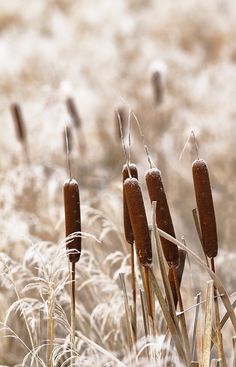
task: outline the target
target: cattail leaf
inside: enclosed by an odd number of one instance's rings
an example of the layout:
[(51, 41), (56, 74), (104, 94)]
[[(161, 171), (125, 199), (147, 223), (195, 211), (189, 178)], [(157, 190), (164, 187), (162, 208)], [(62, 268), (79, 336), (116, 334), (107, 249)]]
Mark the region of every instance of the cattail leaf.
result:
[(234, 311), (234, 309), (231, 304), (229, 296), (227, 292), (219, 278), (200, 258), (199, 256), (195, 254), (192, 250), (187, 247), (182, 243), (168, 234), (163, 231), (159, 229), (158, 228), (158, 233), (159, 231), (160, 235), (171, 241), (181, 248), (188, 252), (195, 260), (210, 276), (214, 282), (216, 288), (217, 288), (223, 303), (226, 309), (229, 316), (234, 329), (236, 332), (236, 317)]
[(213, 281), (209, 281), (207, 285), (206, 309), (205, 314), (205, 324), (204, 328), (203, 345), (202, 367), (209, 367), (210, 360), (211, 346), (212, 329), (213, 317)]
[(181, 334), (178, 324), (173, 319), (169, 311), (168, 307), (162, 294), (161, 290), (155, 277), (152, 268), (149, 269), (150, 277), (150, 278), (154, 292), (157, 298), (161, 308), (168, 327), (171, 334), (178, 354), (181, 361), (187, 364), (187, 360), (184, 349), (183, 348), (183, 343), (181, 337), (180, 338)]

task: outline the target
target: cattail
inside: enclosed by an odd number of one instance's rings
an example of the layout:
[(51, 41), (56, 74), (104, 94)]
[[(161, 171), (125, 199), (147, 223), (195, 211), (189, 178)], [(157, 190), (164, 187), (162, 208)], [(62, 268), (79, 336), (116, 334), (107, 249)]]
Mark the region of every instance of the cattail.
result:
[(160, 105), (163, 101), (164, 95), (164, 81), (163, 72), (159, 69), (157, 68), (153, 70), (151, 74), (151, 81), (153, 92), (154, 97), (154, 101), (156, 105)]
[(148, 225), (144, 204), (141, 189), (138, 180), (135, 178), (127, 178), (124, 183), (124, 189), (131, 223), (135, 242), (136, 252), (141, 264), (144, 266), (150, 266), (152, 262), (152, 253), (151, 242)]
[(199, 216), (200, 225), (202, 234), (202, 243), (205, 254), (210, 258), (214, 258), (217, 254), (218, 250), (217, 229), (216, 224), (215, 214), (213, 201), (211, 188), (208, 170), (206, 162), (202, 159), (198, 159), (193, 162), (192, 169), (194, 185), (196, 200)]
[(75, 127), (79, 129), (81, 126), (81, 119), (77, 108), (74, 99), (72, 97), (68, 97), (66, 101), (66, 103), (67, 109), (71, 117), (73, 123)]
[[(160, 170), (156, 168), (152, 168), (147, 171), (145, 176), (148, 190), (151, 202), (156, 202), (156, 223), (159, 228), (167, 233), (173, 237), (175, 237), (175, 233), (173, 225), (165, 192), (162, 179)], [(177, 266), (179, 260), (178, 251), (178, 247), (170, 241), (162, 237), (161, 236), (161, 241), (164, 255), (169, 266)]]
[(174, 268), (169, 268), (168, 276), (172, 292), (175, 306), (176, 307), (178, 302), (178, 298), (176, 289), (174, 275), (174, 271), (175, 271), (177, 276), (179, 288), (181, 285), (181, 283), (184, 269), (186, 257), (186, 253), (187, 254), (185, 250), (180, 249), (178, 250), (179, 254), (179, 263), (177, 267), (175, 268), (176, 270), (172, 269)]
[(20, 105), (16, 103), (12, 103), (10, 107), (11, 113), (15, 124), (16, 134), (19, 141), (24, 144), (26, 141), (26, 131), (23, 117)]
[(72, 149), (72, 133), (71, 128), (68, 124), (65, 128), (65, 131), (64, 129), (63, 134), (64, 150), (66, 154), (69, 153), (71, 153)]
[(125, 134), (125, 130), (126, 112), (124, 106), (117, 106), (117, 109), (116, 107), (114, 115), (115, 121), (115, 127), (117, 135), (118, 138), (121, 139), (121, 135), (120, 126), (121, 125), (122, 130), (124, 136)]
[[(80, 208), (80, 204), (79, 187), (77, 181), (73, 179), (68, 179), (64, 184), (64, 198), (65, 220), (65, 224), (66, 236), (71, 235), (76, 232), (81, 232), (81, 223)], [(81, 238), (80, 233), (78, 233), (68, 241), (67, 245), (67, 249), (71, 250), (75, 250), (75, 253), (69, 254), (69, 258), (70, 262), (74, 263), (78, 261), (80, 257), (81, 251)]]
[[(134, 241), (134, 237), (131, 224), (129, 215), (128, 210), (125, 194), (124, 189), (123, 192), (123, 209), (124, 227), (126, 240), (129, 244), (133, 245)], [(137, 166), (134, 164), (129, 164), (129, 169), (131, 176), (132, 177), (138, 179), (138, 175)], [(123, 184), (128, 177), (129, 179), (129, 174), (127, 166), (127, 164), (126, 163), (123, 167)]]

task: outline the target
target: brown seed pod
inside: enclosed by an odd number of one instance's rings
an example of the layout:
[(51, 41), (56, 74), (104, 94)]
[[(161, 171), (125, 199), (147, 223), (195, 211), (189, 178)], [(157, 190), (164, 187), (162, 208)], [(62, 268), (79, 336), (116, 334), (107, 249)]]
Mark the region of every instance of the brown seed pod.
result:
[(214, 207), (211, 188), (208, 170), (206, 162), (202, 159), (198, 159), (193, 162), (192, 166), (192, 170), (194, 185), (197, 206), (199, 217), (200, 224), (202, 235), (202, 243), (205, 254), (210, 258), (216, 257), (218, 251), (218, 247), (217, 230)]
[(144, 266), (150, 266), (152, 262), (152, 253), (151, 242), (148, 225), (144, 204), (141, 189), (138, 180), (135, 178), (127, 178), (124, 183), (124, 189), (131, 223), (134, 237), (136, 250), (140, 263)]
[[(123, 211), (124, 227), (126, 240), (129, 244), (133, 245), (134, 241), (134, 237), (131, 224), (125, 195), (124, 188), (123, 189)], [(129, 164), (129, 168), (131, 176), (131, 177), (136, 178), (138, 179), (138, 175), (137, 166), (134, 164)], [(128, 177), (129, 179), (129, 174), (127, 166), (127, 164), (126, 163), (123, 167), (123, 172), (122, 170), (123, 176), (123, 183)]]
[[(186, 253), (187, 254), (185, 250), (179, 249), (179, 263), (177, 267), (176, 266), (176, 271), (179, 287), (181, 286), (181, 283), (184, 269), (186, 257)], [(175, 306), (176, 307), (178, 302), (178, 298), (176, 288), (174, 277), (174, 269), (172, 268), (170, 268), (168, 274), (168, 276), (172, 292)]]
[(15, 103), (11, 104), (10, 108), (12, 116), (13, 119), (15, 124), (16, 134), (18, 139), (21, 143), (25, 143), (26, 141), (26, 131), (23, 117), (21, 109), (19, 104)]
[(77, 108), (74, 99), (72, 97), (68, 97), (66, 101), (66, 103), (67, 109), (71, 117), (73, 123), (76, 129), (81, 127), (81, 119)]
[[(148, 170), (145, 175), (146, 181), (147, 186), (151, 202), (156, 202), (156, 221), (158, 228), (159, 228), (175, 238), (175, 233), (173, 225), (165, 192), (162, 179), (160, 170), (154, 168)], [(178, 251), (178, 247), (170, 241), (162, 237), (161, 236), (161, 241), (164, 255), (169, 266), (177, 266), (179, 259)]]
[[(71, 235), (76, 232), (81, 232), (81, 225), (80, 204), (79, 187), (77, 181), (73, 179), (68, 179), (64, 184), (64, 199), (65, 221), (65, 226), (66, 236)], [(76, 250), (77, 253), (69, 254), (69, 258), (70, 262), (76, 262), (79, 260), (81, 252), (81, 237), (79, 233), (77, 233), (74, 238), (68, 241), (67, 245), (67, 249), (72, 250)]]

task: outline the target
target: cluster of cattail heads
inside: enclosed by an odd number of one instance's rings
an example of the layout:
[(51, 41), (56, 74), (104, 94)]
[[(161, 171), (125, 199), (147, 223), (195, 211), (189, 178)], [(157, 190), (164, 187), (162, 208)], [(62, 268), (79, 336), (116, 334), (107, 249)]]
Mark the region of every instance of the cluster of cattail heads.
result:
[(218, 246), (217, 231), (214, 207), (211, 187), (208, 170), (206, 162), (202, 159), (198, 159), (193, 162), (192, 169), (194, 185), (196, 199), (198, 211), (201, 230), (202, 239), (202, 243), (205, 254), (210, 258), (214, 258), (217, 254), (218, 250)]
[(69, 254), (69, 258), (70, 262), (74, 263), (79, 261), (81, 252), (81, 222), (80, 203), (79, 186), (76, 180), (72, 179), (68, 179), (64, 184), (64, 199), (65, 221), (65, 228), (66, 236), (72, 236), (67, 239), (67, 249), (71, 251)]

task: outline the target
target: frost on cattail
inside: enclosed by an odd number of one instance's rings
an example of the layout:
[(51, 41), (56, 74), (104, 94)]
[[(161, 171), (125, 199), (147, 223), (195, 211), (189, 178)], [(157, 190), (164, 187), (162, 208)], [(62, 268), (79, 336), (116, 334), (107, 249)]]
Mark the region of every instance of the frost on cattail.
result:
[(121, 137), (120, 124), (122, 129), (123, 135), (125, 135), (125, 130), (126, 112), (125, 107), (122, 105), (120, 105), (116, 107), (114, 113), (115, 124), (116, 134), (119, 139), (121, 138)]
[(202, 236), (202, 243), (205, 254), (210, 258), (216, 257), (218, 250), (218, 246), (217, 231), (215, 215), (214, 207), (211, 188), (208, 170), (206, 162), (202, 159), (198, 159), (193, 162), (192, 166), (192, 170), (194, 185), (197, 206)]
[(73, 123), (76, 129), (81, 127), (81, 119), (77, 108), (74, 99), (72, 97), (68, 97), (66, 100), (66, 103), (67, 109), (69, 113)]
[(132, 227), (134, 238), (137, 255), (141, 264), (144, 266), (150, 266), (152, 262), (152, 253), (151, 242), (148, 225), (144, 204), (141, 189), (138, 180), (135, 178), (127, 178), (124, 182), (124, 187), (125, 195), (127, 203), (129, 215)]
[(78, 232), (67, 241), (67, 249), (71, 250), (75, 250), (74, 253), (69, 253), (69, 258), (70, 262), (76, 262), (79, 260), (81, 252), (81, 238), (80, 234), (81, 230), (81, 222), (80, 205), (79, 186), (76, 180), (72, 179), (68, 179), (64, 184), (64, 199), (65, 221), (65, 228), (66, 236), (69, 236), (76, 232)]
[[(134, 237), (131, 224), (129, 215), (128, 210), (125, 194), (124, 189), (123, 190), (123, 210), (124, 228), (126, 240), (128, 243), (132, 245), (134, 242)], [(131, 176), (131, 177), (136, 178), (138, 179), (138, 175), (137, 166), (134, 164), (129, 164), (129, 169)], [(129, 179), (129, 174), (127, 165), (126, 163), (123, 167), (123, 172), (122, 170), (123, 176), (123, 184), (128, 177)]]
[(156, 105), (160, 105), (163, 102), (164, 96), (165, 81), (164, 83), (166, 68), (164, 64), (159, 62), (160, 63), (154, 63), (151, 67), (151, 83), (153, 92), (154, 100), (154, 101)]
[(26, 141), (26, 131), (23, 117), (20, 105), (16, 103), (12, 103), (14, 104), (11, 104), (10, 108), (13, 120), (15, 125), (16, 133), (18, 139), (21, 143), (25, 143)]
[[(155, 168), (147, 170), (146, 175), (145, 174), (146, 182), (151, 202), (156, 202), (156, 221), (157, 227), (164, 231), (173, 237), (175, 237), (175, 233), (173, 225), (165, 192), (162, 179), (160, 170)], [(165, 238), (161, 237), (161, 241), (164, 254), (169, 266), (177, 266), (179, 260), (178, 251), (178, 247), (174, 244)]]

